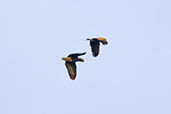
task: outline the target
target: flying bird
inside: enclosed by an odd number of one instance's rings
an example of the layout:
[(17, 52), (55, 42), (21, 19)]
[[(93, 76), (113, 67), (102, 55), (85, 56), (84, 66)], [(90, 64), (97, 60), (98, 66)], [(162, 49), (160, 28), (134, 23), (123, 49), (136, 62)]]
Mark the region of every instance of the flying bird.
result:
[(87, 53), (86, 52), (82, 53), (74, 53), (67, 56), (69, 57), (64, 58), (64, 57), (61, 59), (67, 61), (65, 63), (66, 69), (67, 67), (68, 73), (69, 75), (71, 80), (74, 80), (76, 78), (77, 70), (76, 63), (77, 61), (84, 62), (84, 59), (80, 58), (77, 57), (83, 55), (84, 55)]
[(96, 57), (99, 55), (100, 47), (100, 41), (103, 45), (107, 45), (108, 43), (106, 39), (101, 37), (97, 38), (93, 38), (89, 39), (86, 40), (90, 40), (90, 43), (92, 54), (95, 58)]

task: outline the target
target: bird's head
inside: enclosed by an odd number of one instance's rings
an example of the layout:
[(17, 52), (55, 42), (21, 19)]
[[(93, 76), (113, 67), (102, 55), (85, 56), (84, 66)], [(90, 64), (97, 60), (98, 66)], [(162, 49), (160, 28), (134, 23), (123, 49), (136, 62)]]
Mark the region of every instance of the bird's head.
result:
[(94, 39), (90, 38), (88, 39), (86, 39), (92, 41)]
[(72, 62), (72, 58), (70, 57), (65, 57), (67, 58), (64, 57), (61, 59), (69, 62)]

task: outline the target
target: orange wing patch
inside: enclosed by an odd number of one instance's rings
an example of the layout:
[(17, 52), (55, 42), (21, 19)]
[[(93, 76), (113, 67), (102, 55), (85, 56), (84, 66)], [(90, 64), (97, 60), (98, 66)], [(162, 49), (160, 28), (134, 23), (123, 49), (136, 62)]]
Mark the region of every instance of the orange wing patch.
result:
[(105, 38), (98, 37), (100, 38), (96, 38), (100, 41), (104, 39)]
[(100, 38), (102, 37), (98, 38), (97, 38), (101, 43), (105, 45), (108, 44), (107, 40), (104, 38)]

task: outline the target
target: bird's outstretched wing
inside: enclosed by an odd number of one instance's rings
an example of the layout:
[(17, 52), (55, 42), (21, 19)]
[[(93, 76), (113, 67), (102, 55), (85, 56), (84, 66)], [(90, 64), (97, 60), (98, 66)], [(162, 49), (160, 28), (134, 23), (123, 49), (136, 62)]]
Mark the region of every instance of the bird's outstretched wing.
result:
[(90, 41), (91, 50), (94, 57), (98, 56), (100, 49), (100, 44), (101, 43), (97, 42)]
[(83, 53), (75, 53), (68, 55), (68, 57), (72, 57), (77, 58), (78, 56), (85, 55), (87, 53), (85, 52)]
[(105, 40), (99, 40), (103, 45), (107, 45), (109, 43)]
[(100, 42), (104, 45), (107, 45), (108, 43), (106, 39), (104, 38), (97, 38), (99, 42)]
[(76, 64), (73, 62), (66, 62), (65, 64), (68, 71), (68, 73), (70, 77), (70, 79), (74, 80), (76, 77)]

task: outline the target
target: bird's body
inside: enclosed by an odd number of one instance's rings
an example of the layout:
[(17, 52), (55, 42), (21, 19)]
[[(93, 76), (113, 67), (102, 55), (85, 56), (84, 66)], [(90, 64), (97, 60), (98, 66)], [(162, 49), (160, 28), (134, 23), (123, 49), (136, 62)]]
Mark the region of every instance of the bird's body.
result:
[(106, 39), (101, 37), (97, 38), (93, 38), (89, 39), (86, 40), (90, 40), (90, 43), (92, 54), (95, 58), (96, 57), (99, 55), (100, 49), (100, 41), (103, 45), (107, 45), (108, 43)]
[(85, 61), (81, 58), (78, 58), (78, 56), (84, 55), (87, 53), (85, 52), (83, 53), (76, 53), (68, 55), (68, 57), (67, 58), (63, 58), (61, 59), (66, 61), (65, 64), (66, 67), (68, 71), (68, 73), (71, 79), (74, 80), (76, 78), (77, 70), (76, 63), (74, 62), (81, 61), (79, 62), (83, 62)]

